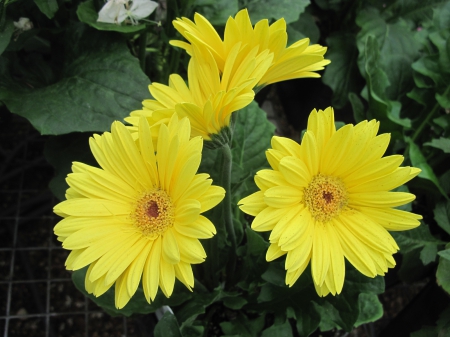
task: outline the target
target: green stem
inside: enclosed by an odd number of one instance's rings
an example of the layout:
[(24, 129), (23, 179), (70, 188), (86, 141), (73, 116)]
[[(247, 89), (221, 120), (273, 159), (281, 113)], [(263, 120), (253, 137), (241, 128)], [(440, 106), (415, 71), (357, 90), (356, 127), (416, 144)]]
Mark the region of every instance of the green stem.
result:
[(228, 236), (231, 243), (231, 247), (229, 256), (229, 260), (227, 265), (226, 276), (228, 286), (230, 285), (234, 274), (236, 263), (236, 237), (233, 224), (233, 219), (231, 203), (232, 200), (231, 195), (231, 178), (232, 156), (231, 149), (229, 144), (226, 144), (221, 148), (223, 160), (222, 167), (222, 186), (226, 191), (225, 197), (223, 203), (223, 215)]
[(145, 30), (140, 34), (139, 39), (139, 55), (138, 53), (141, 68), (144, 73), (145, 73), (146, 63), (146, 55), (147, 35), (147, 31)]

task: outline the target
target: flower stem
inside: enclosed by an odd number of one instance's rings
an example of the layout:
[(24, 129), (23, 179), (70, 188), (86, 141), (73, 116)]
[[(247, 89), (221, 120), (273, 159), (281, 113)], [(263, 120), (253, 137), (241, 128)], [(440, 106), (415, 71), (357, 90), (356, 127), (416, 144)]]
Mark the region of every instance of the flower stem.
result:
[(146, 63), (146, 53), (147, 35), (147, 31), (145, 30), (140, 34), (139, 39), (139, 55), (138, 53), (141, 68), (144, 73), (145, 73)]
[(223, 160), (222, 166), (222, 186), (226, 191), (225, 197), (223, 203), (223, 215), (227, 232), (228, 237), (231, 243), (231, 247), (226, 272), (227, 285), (230, 285), (234, 274), (236, 262), (236, 237), (234, 229), (233, 221), (233, 217), (231, 203), (232, 199), (231, 192), (231, 178), (232, 156), (231, 149), (229, 144), (226, 144), (221, 148)]

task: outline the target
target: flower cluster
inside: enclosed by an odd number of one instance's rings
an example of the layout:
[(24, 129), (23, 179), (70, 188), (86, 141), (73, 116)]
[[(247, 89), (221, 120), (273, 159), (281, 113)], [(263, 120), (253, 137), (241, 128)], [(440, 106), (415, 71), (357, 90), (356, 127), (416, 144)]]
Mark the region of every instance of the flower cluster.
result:
[[(326, 48), (303, 39), (287, 47), (286, 21), (281, 19), (269, 25), (268, 20), (261, 20), (253, 26), (245, 9), (227, 21), (223, 40), (203, 15), (195, 14), (194, 21), (184, 18), (174, 20), (173, 25), (188, 42), (176, 40), (170, 44), (184, 49), (191, 57), (188, 66), (187, 83), (178, 74), (171, 74), (168, 85), (153, 83), (148, 87), (153, 98), (143, 101), (143, 109), (131, 112), (125, 120), (131, 125), (114, 122), (110, 131), (90, 138), (90, 148), (100, 168), (74, 162), (67, 180), (66, 200), (55, 206), (54, 212), (64, 218), (54, 228), (55, 233), (65, 249), (72, 250), (66, 262), (67, 269), (76, 270), (86, 267), (85, 289), (99, 297), (115, 284), (115, 303), (118, 308), (125, 307), (141, 283), (147, 302), (153, 301), (159, 289), (168, 297), (172, 294), (176, 278), (191, 290), (194, 285), (192, 265), (204, 262), (206, 254), (199, 240), (212, 237), (216, 232), (214, 224), (202, 214), (224, 201), (223, 216), (232, 222), (230, 177), (221, 179), (225, 188), (214, 186), (208, 174), (198, 172), (203, 146), (229, 148), (232, 132), (232, 114), (251, 103), (257, 90), (269, 84), (290, 79), (320, 76), (316, 73), (330, 62), (323, 58)], [(336, 131), (333, 108), (313, 110), (309, 117), (307, 130), (300, 144), (282, 137), (272, 137), (272, 148), (267, 151), (267, 160), (272, 168), (259, 171), (254, 178), (259, 191), (239, 201), (240, 210), (254, 217), (252, 228), (256, 231), (271, 231), (266, 259), (270, 261), (285, 255), (286, 283), (291, 287), (310, 264), (315, 289), (320, 296), (342, 292), (345, 276), (345, 258), (365, 276), (383, 275), (396, 264), (392, 256), (399, 248), (388, 231), (406, 230), (418, 226), (421, 216), (394, 208), (414, 200), (413, 194), (390, 191), (417, 176), (421, 170), (411, 167), (399, 167), (404, 157), (397, 155), (383, 157), (390, 140), (389, 134), (377, 135), (379, 123), (373, 120), (345, 126)], [(130, 8), (126, 0), (109, 0), (100, 13), (98, 21), (120, 23), (128, 17), (133, 24), (154, 10), (155, 6), (146, 0), (133, 0)], [(231, 160), (229, 151), (223, 160), (230, 173)]]

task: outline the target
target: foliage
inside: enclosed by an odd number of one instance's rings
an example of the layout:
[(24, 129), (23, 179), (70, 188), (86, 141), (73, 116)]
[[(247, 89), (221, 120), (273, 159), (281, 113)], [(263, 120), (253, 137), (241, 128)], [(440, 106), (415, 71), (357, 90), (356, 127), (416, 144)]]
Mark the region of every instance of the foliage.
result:
[[(423, 215), (423, 224), (415, 230), (393, 234), (401, 249), (401, 266), (395, 275), (405, 282), (422, 281), (427, 278), (438, 283), (444, 293), (450, 294), (450, 169), (447, 164), (450, 158), (450, 3), (443, 0), (421, 1), (380, 1), (318, 0), (314, 1), (232, 0), (169, 0), (166, 7), (150, 17), (159, 24), (144, 21), (135, 26), (123, 26), (95, 22), (101, 1), (7, 0), (0, 3), (0, 100), (10, 111), (26, 118), (44, 135), (52, 135), (47, 144), (46, 157), (57, 171), (49, 187), (61, 200), (67, 187), (64, 179), (74, 160), (94, 164), (86, 139), (93, 133), (107, 131), (114, 120), (121, 120), (150, 96), (147, 88), (151, 81), (166, 83), (170, 73), (186, 74), (187, 58), (167, 43), (177, 37), (171, 23), (176, 17), (191, 17), (195, 11), (202, 13), (217, 27), (223, 27), (228, 17), (244, 7), (248, 8), (253, 20), (285, 18), (288, 25), (289, 44), (305, 36), (329, 46), (326, 57), (332, 61), (323, 75), (323, 83), (331, 88), (333, 106), (356, 121), (378, 119), (382, 132), (391, 134), (390, 154), (399, 153), (405, 155), (405, 164), (422, 168), (422, 173), (407, 187), (418, 197), (412, 206), (414, 212)], [(111, 315), (149, 314), (163, 305), (171, 306), (176, 316), (166, 313), (156, 326), (155, 336), (200, 336), (208, 334), (208, 328), (213, 325), (226, 336), (307, 336), (317, 330), (326, 331), (334, 329), (352, 330), (356, 326), (377, 320), (382, 316), (382, 306), (377, 296), (384, 291), (384, 278), (369, 279), (348, 266), (344, 290), (338, 297), (317, 297), (309, 272), (305, 272), (291, 289), (285, 286), (283, 263), (266, 263), (267, 237), (249, 229), (249, 219), (235, 208), (233, 216), (238, 248), (233, 252), (224, 232), (204, 244), (208, 260), (193, 271), (197, 278), (193, 294), (178, 283), (172, 297), (168, 299), (160, 292), (151, 306), (147, 304), (140, 288), (125, 308), (119, 310), (114, 307), (114, 287), (98, 298), (87, 294), (84, 288), (85, 269), (73, 272), (73, 281), (78, 288)], [(232, 147), (233, 164), (232, 179), (233, 203), (257, 190), (252, 176), (267, 165), (264, 151), (269, 148), (274, 128), (255, 102), (237, 114)], [(204, 149), (200, 172), (208, 172), (215, 181), (220, 181), (221, 158), (218, 150)], [(447, 308), (436, 320), (436, 325), (414, 332), (413, 336), (445, 334), (449, 329)], [(232, 288), (224, 288), (219, 281), (224, 278), (223, 264), (235, 256), (238, 264)], [(35, 28), (26, 31), (18, 29), (13, 24), (20, 17), (29, 17)], [(213, 210), (206, 214), (215, 224), (223, 221), (221, 211)]]

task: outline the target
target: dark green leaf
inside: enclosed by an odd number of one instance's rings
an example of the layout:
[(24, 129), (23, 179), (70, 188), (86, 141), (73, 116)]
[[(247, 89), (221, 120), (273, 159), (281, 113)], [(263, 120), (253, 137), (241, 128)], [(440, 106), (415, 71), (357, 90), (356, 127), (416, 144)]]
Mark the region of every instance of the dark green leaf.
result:
[(226, 307), (231, 309), (234, 310), (240, 310), (244, 305), (248, 303), (248, 301), (244, 298), (240, 296), (235, 296), (237, 297), (229, 297), (225, 298), (223, 302)]
[[(373, 36), (369, 35), (366, 42), (365, 49), (365, 68), (367, 83), (369, 94), (369, 111), (371, 115), (370, 118), (375, 118), (385, 122), (381, 124), (385, 129), (389, 129), (391, 133), (396, 126), (395, 124), (410, 128), (411, 124), (411, 120), (408, 118), (400, 118), (400, 112), (401, 106), (400, 102), (388, 100), (386, 96), (386, 89), (390, 84), (389, 80), (385, 72), (381, 69), (380, 62), (380, 53), (377, 41)], [(389, 123), (390, 119), (393, 123)]]
[(62, 78), (54, 84), (44, 87), (33, 89), (12, 90), (0, 87), (0, 98), (12, 112), (26, 117), (41, 134), (64, 134), (77, 131), (103, 131), (108, 130), (114, 120), (121, 120), (134, 110), (141, 108), (141, 101), (149, 96), (148, 89), (149, 80), (141, 70), (137, 59), (131, 55), (125, 41), (121, 37), (111, 33), (101, 33), (80, 24), (71, 30), (72, 35), (66, 37), (72, 39), (65, 56), (66, 63), (62, 72)]
[[(288, 46), (304, 38), (309, 38), (311, 44), (318, 42), (320, 36), (320, 32), (313, 15), (306, 11), (300, 15), (298, 20), (292, 23), (287, 26), (288, 42)], [(327, 59), (329, 55), (327, 52)]]
[(434, 210), (434, 218), (438, 225), (449, 234), (450, 234), (450, 202), (448, 201), (446, 202), (442, 202), (437, 204)]
[(45, 14), (49, 19), (53, 18), (58, 9), (58, 5), (57, 0), (34, 0), (34, 1), (39, 8), (41, 12)]
[(261, 337), (292, 337), (293, 335), (291, 326), (288, 320), (282, 324), (275, 324), (268, 328), (263, 331)]
[(207, 5), (203, 5), (199, 8), (199, 12), (208, 19), (212, 25), (224, 25), (230, 16), (235, 16), (239, 9), (238, 4), (238, 0), (220, 0), (216, 1), (210, 1)]
[[(450, 261), (442, 257), (440, 257), (438, 266), (436, 274), (438, 284), (448, 293), (450, 294)], [(450, 249), (450, 244), (446, 244), (446, 249)]]
[(176, 317), (171, 313), (169, 312), (165, 312), (163, 316), (160, 320), (156, 325), (154, 331), (154, 336), (157, 337), (181, 337), (181, 333), (179, 327)]
[(406, 139), (409, 143), (409, 154), (412, 165), (422, 170), (419, 174), (419, 177), (429, 180), (434, 183), (437, 188), (441, 193), (444, 197), (448, 198), (445, 192), (440, 185), (438, 180), (433, 170), (426, 160), (420, 149), (411, 139)]
[(85, 278), (87, 267), (85, 267), (72, 273), (72, 279), (77, 289), (103, 309), (110, 315), (114, 316), (123, 315), (128, 317), (135, 313), (142, 314), (146, 314), (155, 312), (159, 308), (164, 305), (173, 306), (177, 306), (191, 298), (192, 294), (182, 285), (178, 282), (176, 282), (173, 294), (170, 298), (166, 298), (163, 293), (159, 291), (154, 301), (150, 304), (146, 301), (141, 285), (134, 295), (123, 309), (117, 309), (115, 306), (115, 298), (114, 285), (104, 294), (99, 297), (87, 293), (85, 289)]
[(299, 0), (295, 1), (285, 0), (256, 0), (248, 3), (248, 8), (249, 14), (253, 24), (254, 24), (258, 21), (265, 19), (275, 19), (284, 18), (287, 24), (297, 21), (301, 13), (303, 13), (306, 7), (310, 4), (310, 0)]
[(264, 325), (264, 321), (265, 315), (261, 315), (255, 319), (250, 319), (242, 313), (238, 313), (237, 317), (229, 322), (224, 322), (220, 323), (221, 328), (226, 336), (231, 336), (235, 335), (241, 337), (251, 337), (260, 335), (260, 331), (261, 331)]
[(425, 146), (429, 146), (434, 147), (440, 149), (445, 153), (450, 153), (450, 139), (442, 137), (438, 138), (440, 139), (433, 139), (431, 140), (433, 141), (424, 143)]
[(115, 31), (123, 33), (133, 33), (138, 32), (146, 28), (144, 24), (136, 25), (126, 25), (122, 23), (121, 25), (101, 22), (97, 22), (98, 17), (98, 13), (95, 9), (94, 4), (94, 0), (87, 0), (79, 5), (77, 11), (77, 15), (80, 21), (85, 23), (98, 30), (109, 31)]
[(438, 254), (441, 257), (449, 261), (450, 261), (450, 249), (446, 249), (446, 250), (439, 251)]
[(319, 314), (314, 307), (315, 306), (311, 304), (306, 310), (300, 310), (295, 312), (296, 316), (296, 327), (298, 332), (300, 336), (308, 336), (316, 330), (320, 324), (321, 318)]
[(437, 246), (444, 243), (430, 234), (428, 227), (424, 224), (422, 224), (418, 227), (407, 231), (397, 232), (390, 232), (396, 241), (400, 248), (400, 253), (404, 254), (414, 251), (412, 250), (420, 249), (420, 258), (424, 266), (434, 261), (436, 257), (437, 251)]
[(12, 35), (14, 31), (14, 25), (12, 20), (8, 19), (7, 19), (5, 23), (5, 26), (3, 30), (0, 29), (0, 55), (2, 54), (8, 45), (10, 41)]
[(336, 108), (341, 108), (347, 103), (349, 92), (359, 92), (362, 86), (359, 72), (356, 61), (358, 57), (358, 50), (356, 46), (355, 37), (353, 34), (348, 34), (341, 31), (330, 36), (327, 40), (328, 52), (327, 50), (326, 58), (331, 60), (331, 64), (328, 65), (323, 76), (323, 82), (333, 90), (333, 96), (332, 105)]
[(439, 8), (439, 5), (443, 4), (447, 2), (446, 0), (430, 0), (426, 1), (418, 0), (410, 0), (406, 1), (394, 1), (385, 11), (392, 13), (389, 18), (399, 18), (410, 19), (414, 21), (419, 23), (423, 23), (429, 21), (433, 18), (433, 10)]
[(348, 98), (352, 106), (353, 112), (353, 116), (356, 122), (358, 123), (366, 119), (365, 109), (363, 104), (360, 98), (355, 93), (351, 92), (350, 94), (349, 92)]
[(260, 234), (259, 234), (247, 227), (245, 231), (247, 239), (247, 244), (248, 254), (256, 256), (265, 255), (265, 253), (269, 245), (261, 236)]
[(359, 296), (359, 315), (357, 320), (354, 326), (359, 326), (359, 325), (375, 321), (379, 319), (383, 316), (383, 307), (376, 294), (371, 294), (361, 293)]

